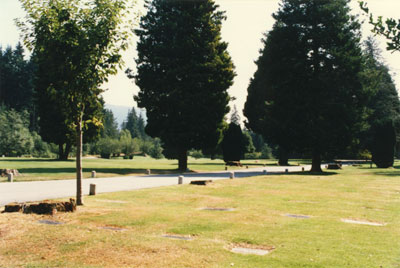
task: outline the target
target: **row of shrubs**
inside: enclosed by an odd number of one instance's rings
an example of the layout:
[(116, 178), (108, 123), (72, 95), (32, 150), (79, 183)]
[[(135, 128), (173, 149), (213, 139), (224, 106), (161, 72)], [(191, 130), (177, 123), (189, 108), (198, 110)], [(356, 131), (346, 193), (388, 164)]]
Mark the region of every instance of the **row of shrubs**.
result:
[(110, 137), (100, 139), (96, 144), (92, 151), (93, 153), (98, 154), (103, 158), (109, 159), (113, 156), (119, 156), (123, 154), (125, 159), (132, 159), (134, 155), (140, 154), (147, 155), (157, 159), (163, 158), (161, 142), (159, 139), (145, 138), (146, 139), (132, 138), (129, 130), (122, 130), (119, 139), (108, 138)]

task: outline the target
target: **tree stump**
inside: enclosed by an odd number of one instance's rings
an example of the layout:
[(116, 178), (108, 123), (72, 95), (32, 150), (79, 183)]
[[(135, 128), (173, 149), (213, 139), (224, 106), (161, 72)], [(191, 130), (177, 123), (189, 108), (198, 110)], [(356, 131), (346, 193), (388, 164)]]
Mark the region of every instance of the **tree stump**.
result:
[(22, 212), (26, 214), (34, 213), (37, 214), (42, 214), (53, 215), (58, 212), (74, 212), (76, 209), (76, 200), (71, 198), (69, 202), (62, 202), (44, 201), (36, 203), (11, 203), (5, 206), (5, 210), (1, 213)]

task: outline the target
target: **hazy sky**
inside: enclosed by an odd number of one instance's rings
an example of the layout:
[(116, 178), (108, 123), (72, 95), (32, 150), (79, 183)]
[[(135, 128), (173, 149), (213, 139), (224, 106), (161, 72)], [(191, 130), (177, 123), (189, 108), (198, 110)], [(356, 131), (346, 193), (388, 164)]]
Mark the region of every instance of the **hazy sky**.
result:
[[(223, 40), (229, 43), (228, 50), (235, 64), (237, 76), (234, 84), (229, 90), (230, 95), (235, 97), (236, 99), (231, 105), (235, 104), (240, 112), (243, 108), (246, 97), (248, 84), (256, 69), (254, 62), (259, 57), (259, 51), (262, 46), (261, 40), (265, 32), (270, 31), (274, 22), (271, 16), (279, 7), (279, 0), (216, 0), (216, 3), (220, 5), (220, 10), (226, 11), (227, 19), (223, 24), (222, 35)], [(24, 12), (20, 7), (19, 0), (0, 0), (0, 44), (4, 49), (8, 44), (13, 46), (19, 41), (19, 33), (13, 21), (15, 18), (24, 16)], [(109, 83), (104, 86), (107, 90), (104, 94), (105, 101), (109, 104), (128, 106), (136, 106), (132, 96), (138, 92), (138, 88), (125, 75), (122, 69), (118, 75), (111, 77)], [(375, 15), (381, 15), (385, 17), (390, 17), (399, 18), (400, 0), (367, 0), (370, 11)], [(400, 52), (390, 53), (384, 51), (383, 56), (386, 62), (389, 66), (396, 81), (397, 88), (400, 89)], [(136, 54), (135, 47), (136, 39), (133, 37), (133, 45), (130, 50), (125, 53), (124, 56), (127, 68), (135, 69), (133, 58)], [(367, 23), (363, 24), (363, 33), (364, 37), (370, 35), (371, 26)], [(352, 0), (351, 5), (354, 13), (360, 13), (357, 1)], [(382, 50), (385, 48), (385, 39), (377, 38), (381, 43)], [(364, 15), (359, 18), (367, 20)], [(138, 7), (142, 0), (139, 0)]]

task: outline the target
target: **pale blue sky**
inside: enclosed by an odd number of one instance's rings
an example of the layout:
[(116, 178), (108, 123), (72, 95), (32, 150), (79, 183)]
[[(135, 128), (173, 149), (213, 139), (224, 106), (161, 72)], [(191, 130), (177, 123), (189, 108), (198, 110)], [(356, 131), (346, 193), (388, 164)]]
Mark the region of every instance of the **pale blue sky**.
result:
[[(278, 9), (279, 0), (215, 0), (220, 5), (220, 9), (225, 11), (228, 18), (223, 24), (222, 35), (223, 39), (229, 43), (228, 50), (233, 59), (236, 69), (237, 76), (234, 85), (229, 89), (230, 95), (237, 99), (232, 104), (236, 105), (239, 111), (241, 111), (245, 102), (247, 93), (247, 88), (249, 81), (256, 69), (254, 62), (258, 57), (262, 45), (261, 40), (264, 33), (271, 29), (274, 22), (270, 15)], [(0, 0), (0, 44), (4, 49), (8, 44), (13, 46), (19, 41), (19, 34), (13, 20), (18, 17), (24, 17), (24, 12), (20, 7), (19, 0)], [(104, 94), (105, 101), (109, 104), (128, 106), (136, 106), (133, 100), (133, 95), (138, 92), (138, 88), (127, 78), (122, 70), (117, 75), (110, 78), (110, 82), (103, 87), (108, 89)], [(381, 15), (385, 17), (390, 17), (399, 18), (400, 0), (368, 0), (367, 2), (371, 11), (376, 15)], [(399, 74), (394, 76), (398, 89), (400, 88), (400, 52), (394, 53), (389, 53), (385, 51), (383, 57), (393, 72), (398, 72)], [(133, 58), (136, 53), (134, 44), (124, 55), (126, 66), (134, 69), (134, 63)], [(370, 34), (370, 26), (366, 23), (363, 27), (363, 33), (365, 37)], [(360, 12), (356, 1), (352, 0), (351, 6), (356, 14)], [(385, 39), (379, 38), (382, 48), (385, 48)], [(133, 38), (133, 44), (137, 40)], [(143, 0), (138, 0), (139, 4)]]

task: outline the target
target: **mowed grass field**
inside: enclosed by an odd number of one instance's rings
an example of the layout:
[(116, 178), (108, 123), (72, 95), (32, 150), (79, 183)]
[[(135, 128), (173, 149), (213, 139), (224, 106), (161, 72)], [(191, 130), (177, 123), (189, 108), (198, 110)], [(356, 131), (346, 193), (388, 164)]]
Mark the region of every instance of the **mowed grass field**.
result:
[[(84, 178), (90, 178), (91, 171), (95, 170), (98, 178), (141, 174), (145, 174), (147, 169), (151, 170), (152, 174), (156, 174), (177, 173), (178, 161), (174, 160), (162, 159), (158, 160), (148, 157), (142, 157), (138, 156), (131, 160), (117, 159), (111, 159), (89, 158), (83, 159), (83, 174)], [(76, 178), (75, 163), (74, 159), (67, 161), (58, 161), (49, 159), (27, 158), (0, 158), (0, 169), (17, 169), (22, 175), (14, 178), (14, 181), (53, 180), (68, 179), (72, 179)], [(188, 164), (188, 168), (193, 171), (207, 171), (224, 170), (225, 166), (223, 160), (197, 159), (189, 158)], [(241, 163), (251, 166), (262, 166), (263, 164), (272, 165), (276, 165), (277, 160), (245, 160)], [(8, 177), (0, 177), (0, 182), (6, 182)], [(289, 163), (296, 165), (299, 161), (295, 160)]]
[[(59, 213), (53, 216), (26, 215), (18, 213), (0, 214), (0, 267), (252, 267), (400, 267), (400, 169), (398, 161), (394, 169), (371, 169), (367, 166), (357, 167), (346, 167), (342, 170), (315, 175), (305, 173), (276, 175), (217, 181), (207, 186), (180, 185), (160, 188), (98, 195), (85, 198), (85, 206), (81, 207), (74, 213)], [(263, 256), (239, 254), (229, 251), (235, 246), (264, 249), (274, 249), (268, 254)], [(343, 219), (363, 221), (383, 225), (375, 226), (345, 223)], [(166, 238), (166, 234), (193, 238), (192, 241)], [(46, 225), (38, 221), (49, 220), (64, 223), (59, 225)], [(233, 208), (233, 211), (200, 210), (202, 208)], [(306, 216), (311, 218), (289, 218), (288, 214)]]

